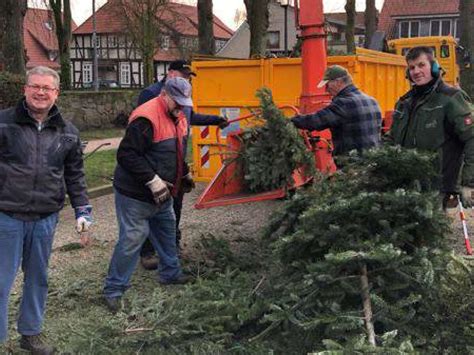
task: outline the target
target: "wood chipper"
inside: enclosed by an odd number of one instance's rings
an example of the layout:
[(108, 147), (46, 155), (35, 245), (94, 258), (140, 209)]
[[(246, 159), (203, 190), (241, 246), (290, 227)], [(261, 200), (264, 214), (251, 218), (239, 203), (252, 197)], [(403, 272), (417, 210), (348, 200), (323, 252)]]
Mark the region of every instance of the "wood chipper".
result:
[[(324, 28), (324, 16), (322, 0), (300, 0), (296, 13), (302, 41), (302, 58), (287, 58), (201, 62), (193, 62), (193, 70), (199, 74), (193, 84), (195, 91), (193, 98), (198, 112), (225, 114), (236, 124), (250, 118), (258, 105), (255, 98), (255, 90), (263, 86), (271, 87), (277, 105), (289, 116), (298, 112), (305, 114), (314, 112), (329, 104), (331, 97), (326, 93), (324, 88), (317, 88), (317, 84), (321, 81), (327, 65), (337, 64), (345, 66), (353, 76), (357, 85), (377, 99), (384, 110), (392, 109), (395, 101), (409, 86), (404, 77), (405, 63), (402, 56), (366, 50), (362, 55), (327, 57), (326, 48), (326, 34)], [(223, 151), (239, 151), (240, 141), (238, 137), (244, 124), (225, 136), (227, 147), (223, 149), (219, 131), (211, 127), (193, 128), (193, 156), (197, 181), (211, 181), (196, 203), (195, 208), (205, 208), (285, 197), (287, 189), (300, 187), (309, 181), (299, 169), (295, 170), (293, 176), (294, 184), (277, 190), (254, 194), (247, 193), (236, 161), (222, 165)], [(309, 137), (303, 134), (307, 148), (314, 153), (317, 170), (330, 173), (335, 171), (335, 165), (332, 158), (329, 130), (314, 133)], [(240, 111), (247, 107), (253, 107), (248, 115), (242, 115)]]

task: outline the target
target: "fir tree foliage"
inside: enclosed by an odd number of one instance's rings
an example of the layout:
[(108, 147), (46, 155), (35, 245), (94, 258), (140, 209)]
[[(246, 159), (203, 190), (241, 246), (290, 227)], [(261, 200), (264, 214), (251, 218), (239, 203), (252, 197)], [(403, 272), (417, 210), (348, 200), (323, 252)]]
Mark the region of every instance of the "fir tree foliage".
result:
[[(448, 350), (457, 353), (471, 349), (474, 343), (472, 336), (474, 314), (465, 308), (473, 304), (466, 295), (473, 292), (472, 270), (452, 255), (446, 241), (450, 221), (442, 210), (436, 189), (437, 181), (434, 157), (398, 147), (387, 147), (349, 156), (342, 171), (329, 178), (321, 178), (310, 189), (297, 193), (274, 218), (267, 229), (267, 235), (273, 242), (274, 250), (286, 270), (274, 287), (280, 295), (264, 318), (268, 327), (263, 335), (284, 331), (290, 339), (297, 339), (303, 352), (318, 351), (322, 354), (387, 353), (401, 354), (428, 351)], [(361, 289), (361, 279), (365, 268), (369, 285), (369, 300), (375, 332), (376, 348), (369, 343)], [(442, 309), (452, 296), (450, 312), (463, 320), (460, 325)], [(460, 288), (465, 292), (464, 297), (459, 294)], [(455, 266), (462, 271), (452, 272)]]
[(273, 101), (271, 90), (267, 88), (258, 89), (256, 96), (261, 100), (261, 114), (256, 118), (263, 121), (263, 125), (246, 129), (241, 136), (241, 150), (239, 154), (239, 161), (243, 171), (245, 184), (251, 192), (262, 192), (281, 188), (293, 182), (292, 174), (295, 169), (304, 168), (308, 176), (314, 173), (314, 156), (307, 148), (302, 137), (298, 131), (277, 107)]

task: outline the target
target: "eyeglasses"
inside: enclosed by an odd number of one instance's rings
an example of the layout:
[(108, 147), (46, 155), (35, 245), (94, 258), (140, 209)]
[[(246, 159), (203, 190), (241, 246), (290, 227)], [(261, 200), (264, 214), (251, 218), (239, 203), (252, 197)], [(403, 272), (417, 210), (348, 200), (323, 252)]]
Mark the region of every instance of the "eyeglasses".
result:
[(48, 86), (44, 86), (33, 84), (34, 85), (29, 84), (25, 85), (33, 91), (36, 92), (44, 91), (42, 92), (49, 94), (59, 89), (56, 88), (53, 88)]

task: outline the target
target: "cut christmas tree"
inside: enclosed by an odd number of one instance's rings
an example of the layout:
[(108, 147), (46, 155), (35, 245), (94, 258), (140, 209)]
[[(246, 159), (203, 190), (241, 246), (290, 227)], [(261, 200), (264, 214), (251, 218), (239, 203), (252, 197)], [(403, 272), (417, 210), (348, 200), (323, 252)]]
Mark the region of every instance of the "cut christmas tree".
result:
[(293, 184), (292, 175), (295, 169), (303, 168), (307, 176), (311, 176), (314, 172), (314, 156), (305, 144), (304, 139), (294, 126), (277, 107), (273, 100), (271, 91), (267, 88), (258, 89), (256, 96), (261, 100), (261, 113), (256, 117), (264, 123), (260, 126), (245, 129), (241, 135), (241, 148), (237, 159), (243, 172), (245, 186), (252, 192), (263, 192), (281, 188)]

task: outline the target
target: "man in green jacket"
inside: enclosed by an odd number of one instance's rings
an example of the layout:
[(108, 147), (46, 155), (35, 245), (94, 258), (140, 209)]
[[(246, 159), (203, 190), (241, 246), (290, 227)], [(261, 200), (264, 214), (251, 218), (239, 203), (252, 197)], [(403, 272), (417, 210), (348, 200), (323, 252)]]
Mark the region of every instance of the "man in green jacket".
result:
[[(393, 141), (403, 147), (435, 152), (439, 153), (441, 180), (440, 192), (444, 195), (443, 202), (444, 208), (451, 196), (462, 193), (463, 203), (472, 207), (474, 200), (474, 128), (470, 98), (464, 91), (450, 86), (443, 82), (440, 68), (434, 57), (432, 50), (428, 47), (421, 46), (412, 48), (406, 55), (407, 67), (407, 76), (412, 84), (412, 89), (398, 100), (393, 117), (393, 122), (389, 135)], [(457, 185), (460, 172), (462, 188), (460, 192)]]

